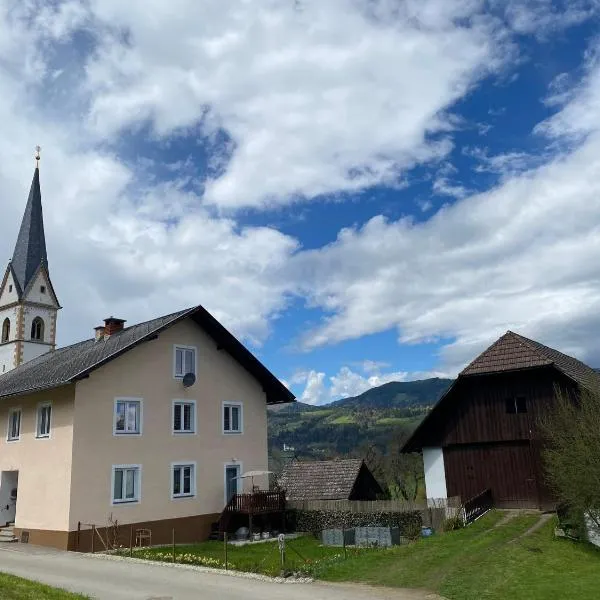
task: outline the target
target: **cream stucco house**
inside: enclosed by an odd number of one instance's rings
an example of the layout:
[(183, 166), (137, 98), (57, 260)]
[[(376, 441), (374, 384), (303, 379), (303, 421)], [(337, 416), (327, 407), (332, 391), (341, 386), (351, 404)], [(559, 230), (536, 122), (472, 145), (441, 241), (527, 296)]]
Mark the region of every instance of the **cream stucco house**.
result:
[(200, 305), (127, 328), (124, 320), (108, 317), (92, 338), (64, 348), (55, 349), (56, 315), (60, 307), (49, 277), (43, 228), (39, 173), (37, 166), (13, 258), (0, 287), (0, 371), (0, 422), (6, 425), (0, 440), (0, 526), (14, 522), (15, 536), (33, 543), (68, 549), (86, 549), (91, 523), (101, 530), (115, 520), (123, 526), (151, 528), (153, 544), (170, 542), (173, 528), (179, 542), (205, 539), (232, 494), (242, 490), (241, 471), (267, 470), (267, 437), (266, 404), (294, 401), (292, 393), (247, 349)]

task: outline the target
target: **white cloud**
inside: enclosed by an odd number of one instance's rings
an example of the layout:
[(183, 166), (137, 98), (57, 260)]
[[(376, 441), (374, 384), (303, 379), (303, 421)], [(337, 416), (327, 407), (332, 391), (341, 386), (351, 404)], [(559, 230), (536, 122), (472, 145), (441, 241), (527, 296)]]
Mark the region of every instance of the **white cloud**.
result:
[(307, 372), (305, 378), (306, 383), (305, 388), (299, 399), (302, 402), (313, 405), (319, 405), (329, 401), (329, 396), (325, 382), (325, 373), (312, 370)]
[(56, 61), (71, 28), (87, 19), (80, 4), (72, 2), (35, 12), (36, 2), (24, 2), (11, 12), (5, 3), (0, 9), (0, 44), (3, 60), (0, 70), (0, 118), (4, 126), (0, 142), (0, 187), (2, 191), (2, 217), (0, 221), (0, 257), (7, 263), (13, 249), (33, 172), (33, 148), (37, 142), (42, 146), (41, 181), (50, 269), (56, 291), (65, 309), (59, 317), (58, 338), (61, 345), (92, 335), (92, 327), (109, 314), (121, 316), (131, 323), (200, 303), (245, 339), (259, 344), (269, 333), (270, 323), (286, 306), (287, 291), (280, 272), (297, 246), (296, 240), (269, 227), (240, 227), (235, 221), (214, 216), (202, 207), (201, 197), (187, 190), (182, 181), (158, 182), (137, 164), (126, 163), (104, 146), (98, 146), (67, 108), (61, 113), (62, 99), (78, 91), (52, 82), (56, 69), (48, 66)]
[(398, 181), (400, 174), (412, 165), (438, 159), (452, 148), (450, 139), (431, 134), (447, 134), (455, 128), (456, 118), (443, 112), (483, 77), (511, 59), (513, 48), (498, 21), (484, 14), (483, 3), (472, 0), (426, 0), (402, 2), (355, 0), (306, 0), (300, 4), (270, 0), (257, 4), (246, 1), (180, 0), (176, 3), (144, 0), (93, 0), (89, 5), (101, 31), (99, 48), (87, 67), (87, 89), (91, 96), (90, 124), (100, 138), (151, 121), (157, 137), (181, 133), (203, 137), (222, 127), (232, 137), (232, 156), (222, 175), (207, 182), (205, 201), (226, 209), (287, 204), (295, 200)]
[(360, 228), (343, 229), (334, 244), (296, 256), (295, 269), (308, 281), (304, 289), (312, 305), (325, 309), (329, 316), (318, 328), (308, 333), (304, 341), (307, 348), (354, 338), (395, 327), (401, 343), (414, 343), (439, 338), (455, 339), (441, 350), (442, 370), (453, 374), (509, 327), (579, 357), (600, 366), (600, 342), (594, 332), (600, 331), (600, 264), (596, 259), (600, 250), (600, 157), (600, 65), (591, 62), (588, 75), (572, 101), (546, 125), (545, 132), (554, 135), (581, 131), (585, 141), (569, 152), (556, 156), (541, 167), (508, 177), (495, 189), (470, 197), (440, 211), (426, 223), (413, 223), (409, 218), (393, 222), (377, 216)]
[(370, 389), (387, 383), (399, 381), (411, 381), (433, 377), (447, 377), (446, 373), (433, 371), (429, 372), (420, 372), (392, 371), (383, 372), (379, 370), (390, 366), (386, 363), (380, 363), (368, 360), (363, 363), (362, 368), (366, 376), (346, 366), (341, 367), (335, 375), (327, 377), (326, 373), (313, 370), (296, 373), (290, 381), (297, 385), (304, 384), (304, 389), (299, 398), (303, 402), (313, 405), (321, 405), (337, 400), (357, 396)]

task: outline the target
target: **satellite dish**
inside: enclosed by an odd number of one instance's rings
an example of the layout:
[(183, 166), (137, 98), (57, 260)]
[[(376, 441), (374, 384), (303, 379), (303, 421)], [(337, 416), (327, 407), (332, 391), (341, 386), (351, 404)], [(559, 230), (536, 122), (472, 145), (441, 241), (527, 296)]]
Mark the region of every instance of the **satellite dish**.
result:
[(196, 380), (196, 377), (194, 373), (189, 372), (185, 374), (182, 380), (183, 386), (187, 388), (193, 386)]

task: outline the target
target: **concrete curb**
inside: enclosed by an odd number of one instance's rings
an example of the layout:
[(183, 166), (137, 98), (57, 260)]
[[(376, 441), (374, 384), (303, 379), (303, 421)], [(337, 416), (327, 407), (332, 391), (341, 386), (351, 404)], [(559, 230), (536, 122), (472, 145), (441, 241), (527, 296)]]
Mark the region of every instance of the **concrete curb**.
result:
[(315, 579), (309, 578), (297, 578), (291, 577), (287, 578), (279, 577), (272, 577), (265, 575), (240, 571), (220, 569), (195, 565), (150, 560), (100, 553), (86, 553), (79, 556), (92, 558), (116, 561), (130, 562), (155, 566), (165, 566), (170, 568), (174, 568), (226, 576), (257, 580), (279, 584), (306, 584), (313, 583)]

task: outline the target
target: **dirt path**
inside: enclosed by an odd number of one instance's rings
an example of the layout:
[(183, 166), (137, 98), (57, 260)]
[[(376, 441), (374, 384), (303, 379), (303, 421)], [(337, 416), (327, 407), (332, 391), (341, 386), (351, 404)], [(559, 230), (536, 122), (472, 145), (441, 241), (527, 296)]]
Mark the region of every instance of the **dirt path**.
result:
[(537, 522), (526, 531), (517, 537), (509, 541), (509, 543), (513, 543), (531, 535), (543, 527), (554, 515), (551, 513), (542, 513), (540, 517)]

